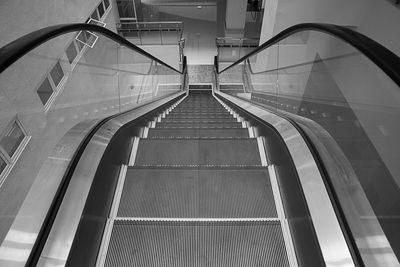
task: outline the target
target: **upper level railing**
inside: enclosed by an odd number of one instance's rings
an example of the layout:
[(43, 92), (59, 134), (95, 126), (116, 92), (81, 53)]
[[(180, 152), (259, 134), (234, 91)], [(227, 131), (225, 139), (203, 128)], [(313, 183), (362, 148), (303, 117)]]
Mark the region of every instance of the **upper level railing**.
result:
[(216, 40), (216, 44), (217, 48), (220, 47), (252, 47), (257, 48), (259, 44), (259, 38), (249, 38), (231, 37), (217, 37)]
[(129, 41), (136, 45), (177, 45), (179, 49), (179, 54), (180, 62), (182, 62), (184, 55), (185, 39), (183, 36), (183, 22), (179, 21), (153, 22), (134, 22), (122, 21), (119, 23), (117, 23), (117, 30), (120, 35), (124, 37), (129, 39)]
[(28, 34), (14, 41), (0, 49), (0, 184), (0, 266), (24, 266), (27, 262), (32, 263), (40, 252), (64, 195), (67, 190), (73, 167), (74, 154), (82, 147), (80, 142), (105, 118), (129, 111), (145, 104), (172, 96), (185, 90), (187, 83), (186, 58), (181, 63), (178, 57), (168, 64), (141, 49), (116, 33), (104, 28), (104, 23), (91, 21), (87, 24), (72, 24), (51, 26)]
[(377, 42), (355, 31), (335, 25), (308, 23), (293, 26), (283, 31), (261, 45), (252, 52), (233, 63), (229, 62), (216, 62), (217, 82), (221, 91), (247, 100), (288, 118), (298, 124), (304, 132), (312, 148), (316, 151), (315, 156), (326, 179), (326, 184), (349, 245), (352, 249), (354, 259), (361, 266), (398, 266), (400, 257), (400, 242), (396, 227), (400, 222), (400, 166), (398, 162), (400, 127), (400, 58)]
[(217, 56), (219, 62), (234, 62), (244, 56), (248, 54), (256, 48), (258, 47), (259, 43), (259, 39), (255, 38), (250, 38), (228, 37), (216, 37)]
[(159, 44), (163, 45), (168, 44), (178, 44), (183, 38), (183, 22), (179, 21), (155, 22), (126, 22), (122, 21), (117, 24), (117, 30), (120, 35), (131, 40), (134, 44), (141, 45), (152, 45)]

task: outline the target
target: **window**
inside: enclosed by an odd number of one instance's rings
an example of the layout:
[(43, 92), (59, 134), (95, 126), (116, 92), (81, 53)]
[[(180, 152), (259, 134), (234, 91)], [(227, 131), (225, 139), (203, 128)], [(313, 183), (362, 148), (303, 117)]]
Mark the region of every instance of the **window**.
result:
[(94, 10), (91, 16), (89, 17), (96, 20), (99, 20), (99, 16), (97, 12), (97, 10)]
[(42, 101), (43, 105), (45, 105), (52, 94), (53, 92), (53, 90), (48, 78), (47, 76), (46, 78), (40, 86), (37, 92), (41, 101)]
[(2, 173), (5, 168), (7, 165), (7, 164), (0, 156), (0, 173)]
[[(94, 33), (90, 31), (80, 31), (75, 37), (72, 43), (67, 47), (65, 51), (70, 64), (71, 64), (73, 69), (75, 65), (73, 63), (76, 58), (80, 56), (84, 48), (87, 47), (93, 48), (99, 37)], [(102, 22), (101, 19), (105, 14), (111, 5), (110, 0), (104, 0), (104, 3), (102, 0), (97, 7), (92, 13), (85, 23), (88, 23), (98, 25), (104, 27), (106, 26), (106, 23)]]
[(92, 19), (89, 19), (89, 21), (87, 23), (96, 25), (104, 27), (106, 26), (106, 22), (105, 24), (104, 22)]
[(78, 53), (77, 49), (76, 49), (74, 41), (67, 47), (66, 52), (66, 53), (69, 63), (72, 64), (76, 57), (77, 57)]
[(107, 8), (111, 5), (110, 4), (109, 0), (104, 0), (104, 3), (105, 9), (109, 9)]
[[(57, 61), (57, 62), (50, 71), (49, 73), (44, 80), (37, 90), (37, 93), (39, 97), (43, 104), (44, 105), (46, 106), (53, 93), (57, 90), (57, 88), (60, 84), (65, 75), (60, 63), (60, 61)], [(46, 109), (48, 108), (47, 106)]]
[(136, 12), (134, 4), (135, 3), (131, 0), (117, 0), (117, 4), (119, 15), (121, 20), (136, 20)]
[(103, 4), (103, 2), (100, 2), (100, 3), (97, 9), (99, 13), (99, 16), (102, 17), (103, 17), (103, 16), (105, 12)]
[(64, 73), (60, 64), (60, 61), (58, 61), (55, 66), (54, 66), (50, 72), (50, 75), (52, 79), (55, 86), (57, 87), (61, 81), (64, 76)]
[(8, 125), (4, 130), (0, 136), (0, 187), (2, 182), (7, 174), (4, 173), (6, 169), (11, 170), (13, 164), (18, 158), (20, 154), (17, 151), (21, 152), (27, 143), (29, 139), (21, 124), (17, 118), (14, 118)]
[(15, 120), (9, 128), (8, 131), (1, 137), (0, 144), (3, 149), (11, 159), (18, 147), (21, 143), (25, 136), (21, 128), (17, 123)]
[(82, 50), (84, 46), (89, 46), (87, 47), (93, 48), (93, 47), (96, 42), (98, 38), (98, 36), (88, 31), (81, 31), (76, 37), (77, 42), (80, 49), (81, 50)]

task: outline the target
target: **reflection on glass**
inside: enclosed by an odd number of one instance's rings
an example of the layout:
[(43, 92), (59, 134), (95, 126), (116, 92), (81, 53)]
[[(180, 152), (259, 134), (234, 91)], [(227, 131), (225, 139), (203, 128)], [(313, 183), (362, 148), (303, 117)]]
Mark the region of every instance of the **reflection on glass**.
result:
[[(292, 118), (311, 136), (329, 174), (329, 178), (333, 185), (362, 258), (366, 266), (398, 266), (400, 255), (400, 240), (396, 226), (400, 225), (400, 166), (398, 162), (400, 127), (397, 123), (400, 119), (400, 89), (389, 77), (364, 55), (342, 40), (327, 34), (315, 31), (303, 31), (290, 36), (252, 56), (242, 63), (242, 70), (237, 66), (227, 70), (219, 75), (219, 83), (243, 83), (246, 94), (240, 94), (236, 91), (225, 89), (226, 93), (247, 99)], [(221, 71), (226, 67), (220, 64)], [(219, 88), (224, 91), (224, 87)]]
[(105, 12), (104, 7), (102, 2), (101, 1), (97, 9), (99, 13), (99, 16), (102, 17), (103, 16)]
[[(121, 46), (113, 40), (99, 34), (95, 44), (92, 40), (92, 33), (84, 31), (65, 34), (53, 39), (36, 48), (21, 58), (10, 67), (0, 74), (0, 83), (7, 96), (0, 106), (0, 131), (4, 133), (0, 141), (1, 155), (9, 153), (8, 157), (0, 157), (0, 172), (10, 169), (6, 177), (1, 177), (0, 194), (0, 201), (5, 208), (0, 210), (0, 265), (10, 266), (16, 262), (15, 256), (21, 250), (10, 250), (9, 241), (18, 233), (31, 233), (34, 240), (39, 231), (45, 215), (61, 181), (63, 175), (58, 175), (54, 170), (61, 166), (72, 156), (49, 157), (49, 155), (68, 155), (72, 147), (57, 144), (70, 129), (79, 125), (76, 129), (102, 119), (181, 91), (181, 73), (162, 65), (130, 48)], [(14, 155), (26, 136), (17, 122), (11, 123), (16, 116), (29, 134), (30, 141), (16, 161), (8, 160)], [(23, 254), (19, 257), (17, 266), (23, 266), (29, 254), (35, 240), (31, 244), (24, 244)], [(172, 65), (180, 68), (179, 56)], [(12, 125), (9, 131), (3, 131), (5, 125)], [(79, 51), (74, 50), (74, 41), (78, 44)], [(16, 190), (22, 193), (14, 195)]]
[(129, 19), (136, 18), (135, 14), (134, 3), (132, 0), (117, 0), (117, 4), (119, 15), (121, 19)]

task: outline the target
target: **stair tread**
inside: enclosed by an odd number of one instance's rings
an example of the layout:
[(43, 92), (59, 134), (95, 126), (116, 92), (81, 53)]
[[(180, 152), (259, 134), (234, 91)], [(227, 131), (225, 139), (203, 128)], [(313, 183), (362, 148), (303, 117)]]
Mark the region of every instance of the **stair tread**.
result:
[(231, 136), (240, 137), (249, 137), (248, 129), (244, 128), (195, 128), (154, 128), (149, 129), (148, 137), (171, 137), (175, 136), (194, 137), (233, 137)]
[(253, 139), (231, 140), (232, 139), (213, 140), (201, 139), (159, 140), (141, 139), (139, 143), (136, 160), (136, 164), (152, 164), (159, 165), (157, 164), (197, 165), (232, 165), (236, 164), (241, 165), (261, 165), (261, 161), (259, 156), (257, 140)]
[(117, 217), (151, 217), (186, 218), (276, 218), (277, 214), (268, 173), (266, 168), (249, 169), (159, 169), (129, 168), (126, 176)]
[(110, 240), (109, 250), (105, 262), (105, 267), (118, 266), (237, 266), (272, 266), (289, 267), (289, 262), (287, 257), (281, 225), (279, 221), (247, 222), (153, 222), (131, 221), (115, 221)]

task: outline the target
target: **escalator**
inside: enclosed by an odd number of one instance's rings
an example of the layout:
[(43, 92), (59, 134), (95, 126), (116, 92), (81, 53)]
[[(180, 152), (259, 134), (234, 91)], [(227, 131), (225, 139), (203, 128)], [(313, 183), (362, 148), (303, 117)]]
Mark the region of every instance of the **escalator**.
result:
[(288, 263), (295, 258), (289, 232), (283, 219), (282, 203), (279, 197), (279, 189), (269, 174), (261, 137), (255, 138), (251, 128), (232, 111), (230, 112), (212, 96), (211, 91), (191, 90), (188, 97), (170, 111), (163, 114), (161, 119), (152, 124), (147, 134), (134, 145), (129, 164), (123, 171), (116, 196), (113, 203), (115, 212), (111, 217), (110, 234), (104, 245), (104, 262), (99, 266), (159, 266), (294, 266)]
[[(43, 135), (59, 134), (62, 138), (54, 142), (54, 147), (43, 160), (42, 167), (33, 172), (37, 176), (20, 202), (12, 200), (13, 214), (0, 222), (0, 266), (288, 266), (398, 266), (399, 242), (395, 233), (398, 207), (396, 168), (391, 154), (383, 150), (398, 128), (389, 123), (389, 118), (398, 118), (398, 100), (386, 96), (358, 98), (357, 90), (367, 84), (356, 85), (349, 77), (361, 75), (374, 85), (380, 82), (383, 88), (392, 94), (400, 83), (399, 58), (369, 38), (339, 26), (318, 24), (301, 24), (285, 30), (239, 60), (230, 64), (215, 61), (212, 85), (189, 86), (186, 59), (170, 66), (106, 29), (89, 23), (56, 26), (33, 33), (0, 50), (2, 77), (20, 77), (18, 67), (44, 60), (39, 49), (26, 56), (27, 52), (62, 34), (89, 31), (101, 35), (90, 48), (80, 51), (82, 63), (68, 62), (58, 58), (37, 90), (44, 112), (37, 108), (16, 110), (17, 116), (16, 124), (27, 121), (26, 116), (42, 128), (31, 131), (37, 158), (42, 156), (39, 150)], [(302, 44), (306, 53), (294, 56), (286, 39), (306, 31), (311, 45)], [(71, 97), (63, 87), (84, 94), (80, 84), (84, 84), (89, 98), (70, 101)], [(386, 138), (377, 137), (368, 124), (370, 117), (372, 121), (383, 120), (378, 128)], [(9, 176), (2, 190), (12, 192), (17, 186)], [(77, 124), (78, 110), (85, 117)], [(364, 62), (371, 64), (365, 69), (357, 69)], [(8, 107), (18, 107), (17, 97)], [(361, 145), (349, 146), (355, 140), (361, 140)], [(8, 169), (16, 164), (11, 157)], [(58, 125), (48, 123), (55, 118)], [(366, 169), (374, 173), (367, 176)]]
[[(116, 163), (110, 162), (121, 154), (121, 149), (111, 147), (105, 154), (93, 182), (67, 261), (68, 266), (247, 266), (323, 266), (325, 261), (302, 191), (293, 163), (283, 141), (270, 125), (262, 123), (239, 108), (234, 108), (222, 98), (216, 96), (211, 89), (191, 89), (186, 96), (151, 114), (145, 120), (129, 125), (118, 141), (129, 145), (129, 151), (119, 167), (119, 172), (106, 172), (110, 168), (117, 168)], [(136, 126), (142, 128), (139, 135), (130, 134)], [(339, 244), (344, 241), (339, 239), (334, 249), (343, 252)], [(96, 223), (93, 219), (102, 217), (103, 223)], [(332, 233), (338, 230), (330, 225)], [(341, 261), (350, 260), (342, 256)], [(323, 203), (325, 199), (317, 199)]]

